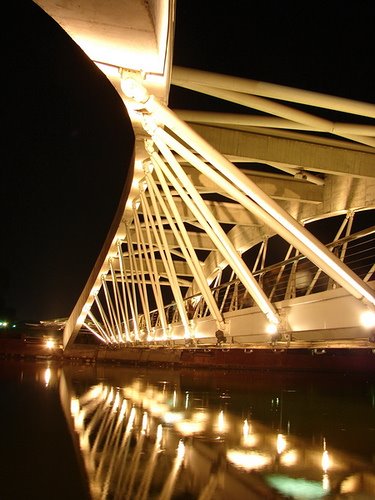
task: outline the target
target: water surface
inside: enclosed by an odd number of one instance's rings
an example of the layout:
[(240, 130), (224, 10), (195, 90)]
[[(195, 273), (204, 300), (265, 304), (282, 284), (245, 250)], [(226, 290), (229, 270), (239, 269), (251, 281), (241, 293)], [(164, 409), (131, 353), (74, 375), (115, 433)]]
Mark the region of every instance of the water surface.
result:
[(173, 499), (310, 498), (375, 498), (375, 381), (372, 377), (346, 375), (161, 369), (100, 365), (62, 365), (49, 362), (13, 361), (0, 361), (0, 383), (3, 400), (0, 414), (2, 442), (0, 454), (1, 499), (139, 499)]

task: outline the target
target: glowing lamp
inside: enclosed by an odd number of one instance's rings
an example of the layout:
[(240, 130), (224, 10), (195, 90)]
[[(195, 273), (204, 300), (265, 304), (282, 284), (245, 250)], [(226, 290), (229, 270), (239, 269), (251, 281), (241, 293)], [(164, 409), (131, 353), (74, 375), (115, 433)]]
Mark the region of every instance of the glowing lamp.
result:
[(52, 339), (47, 339), (45, 343), (47, 349), (53, 349), (55, 346), (55, 341)]
[(131, 77), (126, 77), (121, 79), (121, 89), (124, 93), (126, 97), (133, 99), (139, 103), (144, 103), (148, 100), (149, 96), (147, 91), (145, 87), (141, 84)]
[(369, 329), (375, 327), (375, 312), (371, 310), (369, 310), (362, 312), (362, 314), (360, 316), (360, 321), (361, 323), (364, 327)]
[(277, 325), (275, 323), (271, 322), (269, 322), (266, 327), (266, 333), (272, 335), (276, 334), (277, 332)]

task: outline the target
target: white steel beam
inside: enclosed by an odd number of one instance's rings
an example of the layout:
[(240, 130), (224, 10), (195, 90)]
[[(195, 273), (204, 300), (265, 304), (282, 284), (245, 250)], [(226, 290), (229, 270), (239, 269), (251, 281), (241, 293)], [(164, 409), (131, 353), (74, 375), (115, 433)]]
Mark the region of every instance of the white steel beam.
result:
[[(226, 113), (206, 111), (201, 111), (182, 109), (174, 109), (177, 115), (183, 120), (190, 123), (204, 123), (210, 125), (229, 125), (234, 128), (243, 127), (263, 127), (289, 130), (314, 131), (313, 127), (290, 120), (273, 116), (253, 115), (230, 113)], [(344, 123), (334, 123), (332, 131), (339, 133), (350, 134), (367, 136), (371, 137), (375, 137), (375, 125)]]
[[(204, 250), (213, 250), (214, 246), (208, 236), (204, 233), (200, 233), (192, 231), (189, 231), (189, 235), (193, 244), (194, 248)], [(171, 249), (180, 247), (179, 246), (178, 242), (172, 230), (168, 229), (164, 229), (164, 232), (168, 246)], [(180, 211), (181, 214), (183, 214), (182, 205), (181, 201), (175, 198), (175, 202)], [(146, 234), (146, 229), (142, 226), (142, 234)], [(150, 208), (150, 214), (155, 215), (151, 206)], [(139, 212), (142, 213), (141, 206)], [(131, 234), (133, 234), (134, 230), (131, 230)], [(148, 248), (151, 246), (146, 244)]]
[(375, 178), (375, 153), (373, 149), (367, 148), (357, 148), (340, 141), (327, 141), (317, 138), (310, 138), (302, 135), (298, 137), (292, 134), (277, 137), (271, 134), (226, 129), (210, 126), (195, 124), (192, 129), (208, 142), (224, 156), (234, 155), (266, 163), (272, 162), (318, 173), (338, 175), (349, 175), (353, 177)]
[(374, 291), (366, 284), (352, 271), (330, 252), (314, 237), (303, 227), (245, 176), (231, 163), (209, 144), (184, 123), (170, 110), (153, 97), (148, 97), (143, 103), (145, 107), (150, 113), (154, 113), (156, 118), (166, 125), (171, 130), (178, 133), (183, 139), (187, 143), (208, 160), (224, 176), (239, 187), (248, 196), (285, 229), (280, 234), (288, 241), (292, 239), (297, 241), (296, 247), (313, 262), (356, 298), (363, 299), (374, 305), (375, 301)]
[(168, 169), (164, 169), (163, 172), (172, 184), (186, 204), (190, 206), (190, 210), (194, 212), (198, 221), (209, 235), (220, 252), (226, 259), (228, 263), (234, 270), (250, 294), (271, 323), (279, 323), (278, 315), (275, 309), (240, 257), (233, 245), (224, 232), (203, 201), (193, 185), (173, 155), (160, 138), (158, 133), (162, 130), (156, 126), (155, 133), (150, 132), (155, 143), (172, 168), (174, 174)]
[(269, 83), (203, 71), (174, 66), (172, 74), (172, 83), (181, 86), (187, 86), (193, 82), (211, 86), (216, 88), (227, 89), (246, 94), (251, 94), (274, 99), (329, 109), (346, 113), (375, 118), (375, 105), (320, 93)]
[[(322, 186), (312, 184), (300, 179), (294, 179), (285, 175), (275, 174), (271, 174), (253, 171), (251, 172), (241, 169), (245, 175), (249, 176), (255, 184), (271, 197), (278, 200), (297, 201), (305, 203), (321, 203), (323, 200), (323, 190)], [(188, 166), (184, 166), (185, 171), (200, 192), (205, 190), (220, 194), (225, 194), (224, 190), (220, 189), (210, 178), (201, 175), (194, 167)], [(295, 174), (296, 172), (293, 168)]]

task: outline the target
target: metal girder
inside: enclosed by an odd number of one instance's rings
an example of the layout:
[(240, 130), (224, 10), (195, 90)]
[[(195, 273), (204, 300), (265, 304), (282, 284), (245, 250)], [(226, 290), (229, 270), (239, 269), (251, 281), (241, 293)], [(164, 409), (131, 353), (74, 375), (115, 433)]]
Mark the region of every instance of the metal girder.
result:
[[(185, 261), (180, 261), (174, 260), (173, 263), (175, 270), (176, 274), (180, 276), (193, 277), (192, 273), (189, 267)], [(155, 259), (155, 261), (159, 275), (165, 275), (165, 268), (162, 259)], [(124, 257), (123, 261), (124, 263), (124, 267), (127, 271), (131, 269), (130, 263), (130, 259), (128, 257)], [(120, 271), (119, 259), (115, 258), (113, 260), (113, 267), (114, 271)], [(146, 263), (145, 259), (138, 256), (136, 256), (136, 261), (146, 269)]]
[[(259, 226), (259, 221), (252, 214), (247, 211), (244, 211), (242, 207), (236, 203), (224, 202), (206, 201), (205, 203), (218, 222), (225, 224), (238, 224), (244, 226)], [(184, 221), (191, 223), (197, 221), (185, 203), (183, 203), (181, 199), (177, 198), (176, 197), (175, 202), (179, 212)], [(206, 240), (209, 239), (205, 233), (199, 233), (189, 232), (198, 244), (197, 248), (211, 248), (210, 243)]]
[(369, 148), (352, 147), (342, 142), (336, 141), (325, 143), (320, 138), (309, 139), (302, 135), (290, 137), (276, 137), (268, 134), (227, 129), (204, 125), (192, 124), (193, 129), (223, 155), (233, 155), (247, 157), (260, 162), (278, 162), (314, 172), (335, 175), (349, 175), (353, 177), (375, 178), (375, 152)]
[[(366, 131), (366, 136), (361, 133), (362, 128), (359, 123), (359, 129), (349, 123), (341, 123), (316, 115), (311, 111), (311, 107), (321, 107), (332, 110), (375, 118), (375, 105), (287, 87), (263, 82), (255, 82), (250, 80), (185, 68), (175, 67), (172, 76), (172, 82), (176, 85), (250, 108), (283, 120), (295, 122), (316, 132), (330, 133), (361, 144), (366, 144), (374, 148), (375, 144), (373, 127)], [(290, 103), (304, 104), (305, 108), (291, 106)], [(285, 101), (289, 104), (284, 104), (278, 101)]]
[[(189, 231), (189, 237), (194, 248), (202, 250), (214, 250), (214, 246), (209, 238), (206, 233), (200, 232), (201, 233)], [(164, 228), (164, 233), (170, 249), (179, 248), (178, 242), (172, 231)], [(154, 251), (157, 251), (156, 247)], [(133, 237), (133, 242), (135, 239)]]
[[(322, 186), (315, 185), (307, 182), (301, 179), (295, 179), (286, 175), (260, 173), (243, 170), (244, 173), (252, 179), (254, 183), (258, 185), (262, 190), (272, 198), (280, 200), (297, 201), (307, 203), (321, 203), (323, 200), (323, 190)], [(224, 194), (224, 190), (218, 189), (216, 185), (212, 182), (210, 178), (202, 176), (197, 170), (192, 167), (186, 166), (185, 171), (199, 191), (212, 192), (220, 194)]]

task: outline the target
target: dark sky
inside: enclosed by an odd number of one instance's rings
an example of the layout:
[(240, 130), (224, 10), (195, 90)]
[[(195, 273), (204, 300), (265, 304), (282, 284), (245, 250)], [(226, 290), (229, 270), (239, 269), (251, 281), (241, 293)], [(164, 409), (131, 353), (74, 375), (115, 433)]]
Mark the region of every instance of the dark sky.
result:
[(371, 0), (349, 0), (345, 2), (336, 0), (272, 1), (245, 1), (221, 2), (190, 0), (177, 0), (174, 64), (301, 88), (359, 100), (375, 102), (374, 73), (375, 39), (374, 35), (375, 15), (375, 3)]
[[(57, 25), (32, 2), (15, 0), (9, 9), (2, 33), (4, 55), (2, 83), (3, 152), (0, 185), (2, 228), (0, 263), (0, 310), (14, 309), (16, 319), (46, 319), (68, 315), (84, 284), (99, 251), (117, 205), (127, 167), (133, 138), (119, 98), (107, 81)], [(174, 64), (292, 86), (375, 103), (375, 89), (373, 72), (375, 11), (374, 2), (369, 0), (256, 2), (247, 0), (221, 3), (216, 1), (177, 0)], [(170, 107), (219, 110), (219, 102), (171, 87)]]

